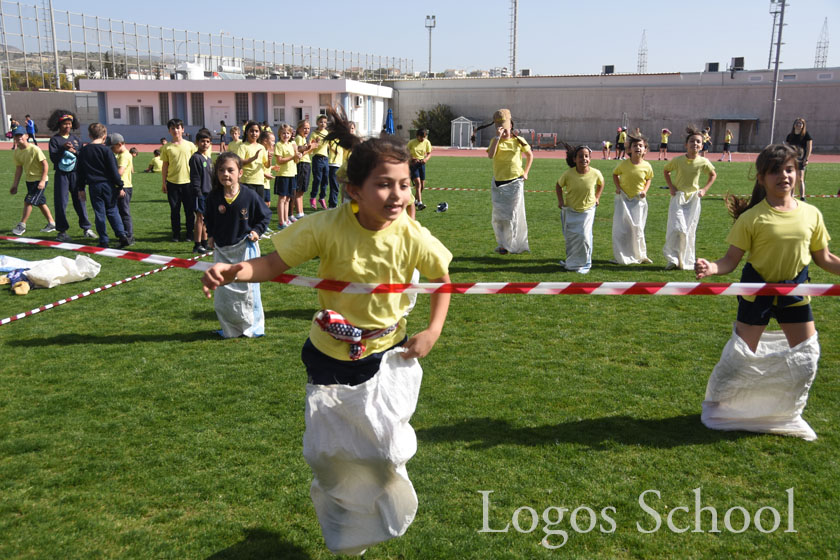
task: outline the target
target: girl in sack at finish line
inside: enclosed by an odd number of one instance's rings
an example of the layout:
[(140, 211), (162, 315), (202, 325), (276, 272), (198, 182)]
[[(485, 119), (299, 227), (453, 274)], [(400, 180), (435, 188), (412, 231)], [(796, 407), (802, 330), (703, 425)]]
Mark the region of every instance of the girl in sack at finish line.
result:
[[(416, 402), (422, 371), (416, 359), (427, 355), (440, 336), (449, 306), (450, 294), (432, 294), (429, 325), (407, 340), (405, 314), (409, 305), (409, 296), (401, 293), (353, 294), (323, 290), (318, 293), (321, 310), (315, 316), (301, 354), (308, 376), (303, 455), (314, 473), (311, 495), (327, 547), (332, 551), (357, 555), (369, 546), (405, 533), (416, 512), (417, 498), (404, 466), (416, 449), (416, 439), (408, 423)], [(429, 231), (407, 215), (406, 209), (412, 200), (409, 155), (402, 144), (389, 138), (359, 142), (344, 119), (334, 117), (333, 130), (327, 141), (335, 138), (354, 145), (348, 162), (346, 192), (351, 202), (297, 221), (271, 238), (277, 252), (236, 264), (215, 264), (201, 278), (205, 295), (232, 282), (263, 282), (319, 256), (319, 278), (366, 283), (409, 283), (415, 268), (433, 282), (450, 282), (448, 268), (452, 255)], [(369, 396), (370, 401), (356, 408), (360, 396)], [(352, 424), (352, 434), (345, 427)]]
[[(700, 420), (709, 428), (720, 430), (742, 430), (800, 437), (810, 441), (818, 437), (801, 415), (806, 405), (809, 391), (816, 376), (820, 349), (808, 296), (739, 296), (737, 317), (732, 334), (708, 382)], [(757, 177), (751, 200), (744, 212), (737, 203), (732, 212), (737, 218), (727, 240), (731, 244), (725, 256), (713, 263), (699, 258), (694, 266), (697, 278), (728, 273), (735, 269), (745, 254), (750, 253), (742, 271), (741, 282), (802, 283), (808, 281), (808, 265), (812, 259), (824, 270), (840, 275), (840, 259), (828, 250), (829, 237), (820, 210), (793, 197), (797, 171), (797, 151), (788, 145), (767, 146), (759, 155), (756, 162)], [(771, 317), (775, 317), (783, 333), (765, 331)]]

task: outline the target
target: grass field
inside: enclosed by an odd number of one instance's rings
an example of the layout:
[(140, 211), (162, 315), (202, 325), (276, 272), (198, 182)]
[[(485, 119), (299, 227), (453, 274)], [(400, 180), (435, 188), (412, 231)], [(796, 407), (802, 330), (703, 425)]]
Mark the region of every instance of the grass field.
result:
[[(838, 298), (814, 298), (814, 312), (824, 353), (804, 416), (820, 437), (816, 442), (742, 432), (710, 432), (698, 420), (706, 382), (730, 334), (736, 300), (732, 297), (454, 295), (446, 328), (435, 349), (422, 363), (426, 374), (413, 423), (418, 435), (418, 454), (407, 465), (421, 505), (406, 536), (372, 548), (366, 558), (391, 559), (475, 558), (837, 558), (840, 549), (836, 510), (840, 508), (840, 308)], [(299, 353), (317, 304), (315, 291), (285, 285), (264, 285), (267, 335), (259, 340), (218, 340), (212, 302), (202, 297), (198, 272), (171, 269), (0, 327), (0, 558), (329, 559), (309, 497), (310, 473), (301, 455), (305, 377)], [(689, 271), (665, 272), (662, 254), (668, 198), (662, 184), (662, 162), (654, 161), (647, 244), (655, 264), (623, 268), (610, 263), (613, 190), (609, 186), (596, 215), (594, 267), (587, 277), (565, 272), (556, 263), (565, 253), (554, 192), (526, 194), (531, 254), (494, 255), (489, 192), (429, 191), (418, 218), (450, 248), (452, 281), (693, 281)], [(160, 175), (136, 174), (133, 206), (138, 251), (190, 257), (191, 244), (170, 242), (168, 204), (160, 191)], [(97, 278), (23, 296), (0, 293), (0, 319), (156, 267), (107, 257)], [(428, 164), (429, 187), (489, 188), (490, 161), (472, 158), (434, 158)], [(697, 255), (716, 258), (726, 251), (725, 236), (732, 223), (720, 198), (705, 198), (698, 232)], [(770, 506), (780, 513), (778, 530), (761, 533), (753, 523), (742, 533), (728, 531), (722, 521), (727, 510), (738, 505), (753, 515)], [(711, 192), (750, 193), (749, 164), (716, 164), (720, 177)], [(814, 164), (809, 167), (809, 194), (835, 194), (840, 164)], [(558, 160), (535, 160), (527, 189), (550, 191), (566, 165)], [(0, 210), (0, 232), (8, 236), (18, 220), (24, 194), (6, 197)], [(26, 259), (50, 258), (63, 252), (0, 241), (0, 253)], [(840, 237), (840, 200), (819, 198), (810, 201), (822, 210), (829, 230)], [(703, 505), (717, 508), (719, 533), (713, 532), (708, 510), (695, 531), (695, 488)], [(408, 325), (416, 333), (428, 320), (428, 298), (422, 295)], [(552, 551), (539, 544), (549, 530), (566, 532), (566, 544)], [(11, 185), (11, 153), (0, 153), (0, 184)], [(812, 266), (813, 283), (836, 283), (836, 277)], [(734, 510), (729, 525), (737, 531), (743, 525), (743, 512)], [(40, 214), (32, 214), (28, 237), (44, 225)], [(639, 504), (640, 495), (662, 519), (657, 531), (654, 516)], [(593, 162), (609, 178), (615, 162)], [(769, 508), (760, 519), (765, 530), (774, 526)], [(314, 277), (313, 262), (294, 271)], [(568, 508), (559, 524), (551, 506)], [(442, 200), (450, 205), (447, 213), (431, 211)], [(136, 169), (145, 168), (149, 154), (138, 156)], [(564, 542), (562, 534), (551, 534), (550, 545)], [(739, 270), (721, 281), (738, 281)]]

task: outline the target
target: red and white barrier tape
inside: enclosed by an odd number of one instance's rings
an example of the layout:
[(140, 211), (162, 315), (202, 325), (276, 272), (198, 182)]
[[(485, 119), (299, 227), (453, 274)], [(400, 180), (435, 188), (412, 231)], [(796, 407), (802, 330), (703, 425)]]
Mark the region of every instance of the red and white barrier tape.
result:
[[(438, 283), (386, 284), (355, 283), (285, 274), (281, 274), (271, 281), (323, 290), (359, 294), (403, 293), (412, 294), (450, 293), (471, 295), (488, 294), (569, 295), (649, 295), (672, 296), (695, 295), (721, 295), (728, 296), (745, 295), (840, 296), (840, 284), (797, 284), (669, 282), (475, 282), (442, 284)], [(195, 270), (206, 270), (213, 264), (199, 261), (110, 249), (99, 249), (93, 252), (91, 247), (64, 243), (0, 236), (1, 239), (43, 246), (96, 253), (100, 255), (139, 261), (166, 263), (170, 266)]]
[[(430, 187), (426, 186), (423, 190), (442, 191), (459, 191), (482, 192), (490, 192), (490, 189), (486, 188), (447, 187)], [(819, 195), (807, 194), (805, 198), (840, 198), (840, 194), (830, 195)], [(523, 192), (532, 193), (555, 193), (555, 190), (529, 190), (527, 189)], [(722, 198), (727, 195), (711, 193), (713, 194), (708, 194), (703, 198)], [(670, 196), (669, 193), (648, 192), (648, 196), (654, 195), (655, 196)]]

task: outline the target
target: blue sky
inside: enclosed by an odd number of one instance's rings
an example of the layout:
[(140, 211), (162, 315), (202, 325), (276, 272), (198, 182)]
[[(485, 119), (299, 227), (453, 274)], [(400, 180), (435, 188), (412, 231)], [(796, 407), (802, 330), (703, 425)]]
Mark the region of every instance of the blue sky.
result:
[[(432, 35), (432, 70), (438, 72), (451, 68), (469, 70), (509, 66), (510, 1), (506, 0), (474, 0), (409, 2), (377, 0), (298, 2), (258, 2), (143, 0), (139, 2), (115, 2), (111, 0), (53, 0), (54, 9), (203, 32), (226, 32), (236, 36), (413, 59), (415, 71), (428, 67), (428, 32), (425, 27), (425, 15), (435, 14), (437, 23)], [(569, 1), (565, 0), (519, 0), (517, 69), (528, 68), (539, 74), (599, 73), (603, 64), (614, 64), (617, 72), (635, 72), (642, 33), (647, 32), (648, 72), (702, 71), (706, 62), (719, 62), (723, 69), (733, 56), (744, 56), (747, 69), (767, 68), (772, 23), (769, 0), (707, 0), (687, 9), (685, 2), (656, 0), (643, 2), (608, 0)], [(840, 66), (840, 0), (788, 0), (781, 58), (783, 68), (813, 67), (817, 41), (826, 16), (834, 42), (829, 48), (828, 66)], [(288, 5), (319, 6), (318, 11), (290, 11)]]

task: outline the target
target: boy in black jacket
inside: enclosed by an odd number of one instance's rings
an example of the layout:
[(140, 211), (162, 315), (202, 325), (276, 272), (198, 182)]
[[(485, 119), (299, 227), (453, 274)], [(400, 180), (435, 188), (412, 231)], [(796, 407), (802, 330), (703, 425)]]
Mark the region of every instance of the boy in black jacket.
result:
[(105, 145), (107, 129), (102, 123), (92, 123), (88, 129), (91, 142), (80, 149), (77, 163), (78, 175), (78, 187), (83, 196), (85, 186), (89, 185), (91, 202), (95, 215), (95, 228), (99, 236), (99, 247), (108, 247), (109, 239), (107, 231), (107, 222), (110, 222), (112, 228), (119, 239), (119, 247), (124, 248), (130, 244), (117, 208), (117, 198), (124, 195), (123, 182), (119, 174), (115, 156), (111, 149)]

